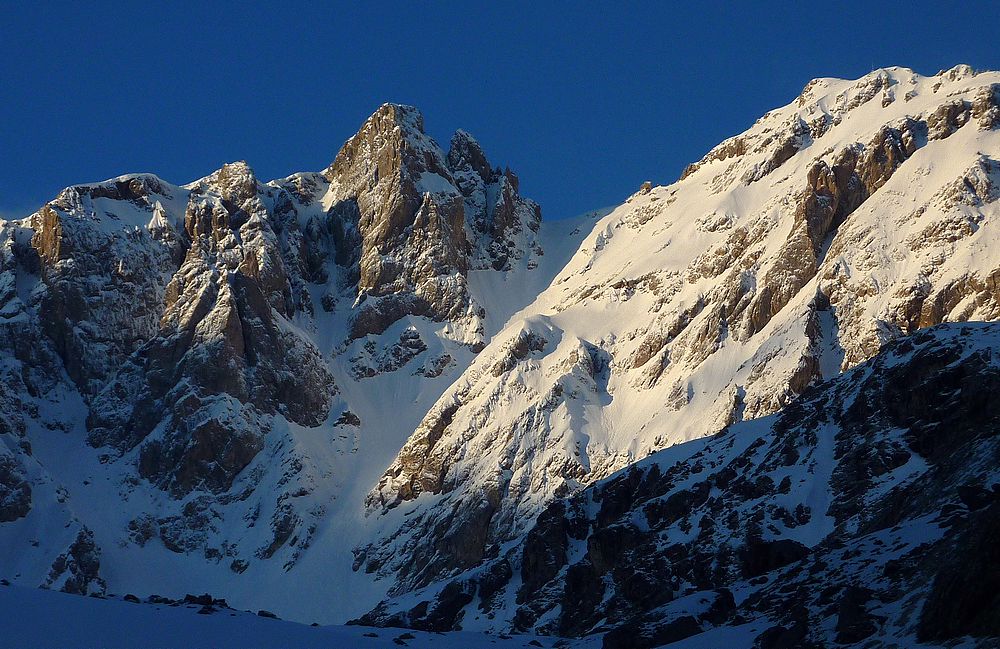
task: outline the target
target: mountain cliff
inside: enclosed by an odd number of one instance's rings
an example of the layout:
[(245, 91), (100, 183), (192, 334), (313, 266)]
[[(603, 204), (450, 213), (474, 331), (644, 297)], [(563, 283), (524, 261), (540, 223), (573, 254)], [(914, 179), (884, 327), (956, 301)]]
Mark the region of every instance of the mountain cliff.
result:
[[(114, 587), (146, 591), (212, 584), (215, 590), (244, 590), (237, 584), (283, 579), (315, 541), (339, 551), (344, 534), (359, 534), (360, 496), (344, 497), (371, 484), (429, 406), (525, 297), (494, 298), (516, 286), (546, 285), (573, 239), (562, 235), (548, 258), (540, 243), (540, 208), (519, 194), (515, 173), (492, 166), (474, 137), (459, 130), (446, 153), (425, 133), (422, 115), (412, 107), (386, 103), (373, 114), (325, 170), (262, 183), (245, 162), (235, 162), (185, 186), (174, 185), (149, 174), (132, 174), (100, 183), (72, 186), (24, 220), (0, 223), (0, 331), (5, 344), (0, 484), (0, 530), (7, 552), (0, 571), (32, 585), (45, 584), (83, 593)], [(136, 562), (171, 566), (176, 574), (143, 581), (133, 569)], [(315, 574), (318, 585), (351, 568), (351, 555), (340, 551), (338, 565)], [(247, 599), (264, 604), (265, 592), (247, 585)]]

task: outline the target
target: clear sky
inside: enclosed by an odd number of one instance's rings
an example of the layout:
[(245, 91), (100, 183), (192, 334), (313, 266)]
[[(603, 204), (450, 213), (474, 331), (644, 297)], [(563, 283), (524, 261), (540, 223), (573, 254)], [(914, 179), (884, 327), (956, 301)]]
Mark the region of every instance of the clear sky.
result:
[(26, 215), (68, 184), (99, 180), (128, 172), (150, 171), (174, 183), (187, 183), (234, 159), (246, 159), (263, 180), (325, 167), (368, 115), (385, 100), (420, 106), (429, 132), (445, 146), (456, 127), (473, 132), (495, 164), (507, 164), (520, 174), (522, 191), (540, 202), (545, 216), (556, 219), (622, 201), (646, 179), (665, 184), (719, 141), (746, 128), (767, 110), (791, 101), (810, 78), (821, 76), (858, 77), (879, 66), (902, 65), (927, 75), (963, 62), (978, 68), (1000, 68), (1000, 3), (967, 1), (714, 3), (706, 2), (595, 3), (536, 0), (524, 4), (419, 2), (306, 3), (144, 2), (0, 2), (0, 216)]

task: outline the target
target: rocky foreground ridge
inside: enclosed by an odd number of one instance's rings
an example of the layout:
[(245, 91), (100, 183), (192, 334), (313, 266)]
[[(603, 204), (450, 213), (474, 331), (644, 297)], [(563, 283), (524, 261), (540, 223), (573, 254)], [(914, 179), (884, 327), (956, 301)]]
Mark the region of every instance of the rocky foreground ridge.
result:
[[(174, 596), (207, 591), (241, 608), (266, 609), (292, 619), (502, 632), (523, 631), (656, 643), (737, 629), (761, 646), (994, 636), (994, 617), (954, 594), (969, 571), (953, 562), (948, 547), (982, 558), (991, 494), (993, 325), (1000, 314), (1000, 74), (960, 66), (927, 78), (905, 68), (880, 69), (858, 80), (816, 79), (797, 98), (713, 149), (668, 187), (644, 187), (612, 212), (542, 226), (538, 205), (520, 196), (517, 175), (492, 165), (471, 135), (456, 132), (447, 152), (428, 136), (416, 109), (387, 103), (365, 122), (325, 170), (262, 183), (243, 162), (181, 187), (144, 173), (67, 189), (32, 216), (0, 225), (0, 498), (0, 575), (25, 586)], [(959, 622), (943, 623), (951, 600), (962, 603)], [(894, 576), (871, 567), (888, 560), (901, 562)]]
[(642, 460), (613, 477), (548, 505), (522, 538), (473, 570), (422, 592), (417, 605), (401, 610), (385, 605), (360, 619), (360, 623), (448, 631), (481, 620), (501, 620), (504, 630), (579, 637), (603, 632), (605, 649), (653, 647), (707, 633), (704, 646), (723, 646), (721, 630), (738, 626), (747, 643), (756, 647), (898, 646), (1000, 635), (995, 542), (1000, 523), (1000, 408), (993, 396), (1000, 387), (1000, 323), (942, 324), (890, 343), (878, 356), (829, 381), (810, 387), (792, 404), (772, 416), (735, 423), (714, 437), (679, 444)]

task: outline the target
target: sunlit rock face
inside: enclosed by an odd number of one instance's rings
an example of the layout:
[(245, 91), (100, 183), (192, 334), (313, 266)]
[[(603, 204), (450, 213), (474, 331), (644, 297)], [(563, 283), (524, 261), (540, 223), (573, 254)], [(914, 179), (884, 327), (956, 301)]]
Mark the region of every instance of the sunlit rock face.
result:
[(351, 335), (379, 334), (403, 315), (423, 315), (439, 320), (466, 321), (471, 343), (482, 333), (476, 326), (484, 311), (470, 293), (466, 279), (469, 269), (509, 270), (514, 262), (534, 263), (532, 258), (543, 253), (536, 238), (541, 214), (536, 204), (519, 196), (517, 176), (491, 167), (478, 143), (464, 131), (456, 132), (447, 156), (424, 131), (423, 116), (413, 107), (388, 104), (381, 107), (345, 145), (323, 176), (331, 184), (328, 196), (332, 211), (351, 222), (359, 233), (358, 268), (358, 295), (361, 302)]

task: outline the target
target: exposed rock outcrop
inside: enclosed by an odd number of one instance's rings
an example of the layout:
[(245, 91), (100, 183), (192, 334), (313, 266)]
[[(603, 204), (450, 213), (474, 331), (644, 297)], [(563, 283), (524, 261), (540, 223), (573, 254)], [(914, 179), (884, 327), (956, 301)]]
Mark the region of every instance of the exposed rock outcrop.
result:
[(100, 574), (100, 565), (101, 551), (94, 542), (93, 532), (85, 528), (80, 530), (76, 538), (66, 551), (58, 556), (53, 563), (43, 587), (57, 588), (63, 592), (81, 595), (100, 594), (106, 590), (106, 584)]
[(0, 455), (0, 523), (14, 521), (27, 515), (31, 508), (32, 497), (32, 490), (25, 474), (14, 456), (10, 455)]
[(184, 217), (184, 232), (190, 243), (183, 262), (163, 290), (164, 302), (159, 331), (134, 354), (96, 398), (88, 422), (92, 444), (116, 446), (123, 453), (141, 444), (138, 473), (180, 496), (200, 487), (215, 492), (225, 491), (261, 449), (266, 431), (263, 416), (279, 413), (303, 425), (314, 426), (325, 419), (334, 390), (333, 381), (318, 349), (280, 323), (298, 310), (286, 269), (296, 260), (283, 257), (278, 241), (284, 227), (296, 226), (269, 213), (263, 204), (268, 195), (245, 163), (233, 163), (193, 186)]
[(483, 316), (483, 306), (476, 304), (465, 281), (469, 269), (488, 268), (509, 271), (513, 262), (523, 260), (527, 263), (542, 252), (536, 238), (541, 212), (536, 204), (519, 196), (517, 176), (491, 167), (478, 143), (464, 131), (456, 132), (447, 156), (425, 132), (422, 115), (413, 107), (388, 104), (382, 106), (344, 146), (322, 176), (331, 184), (327, 200), (332, 204), (331, 211), (345, 216), (360, 234), (358, 297), (360, 305), (351, 336), (379, 334), (403, 315), (421, 315), (437, 320), (470, 320), (471, 336), (481, 336), (475, 321)]

